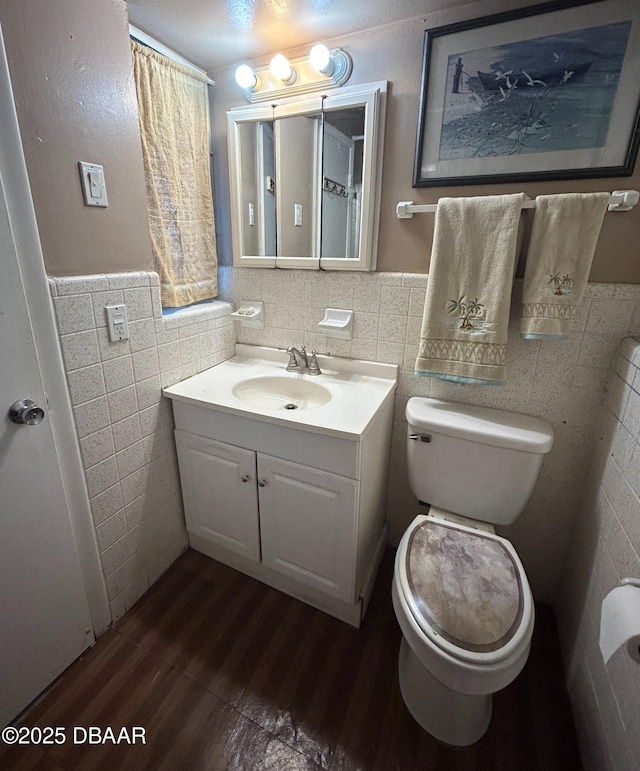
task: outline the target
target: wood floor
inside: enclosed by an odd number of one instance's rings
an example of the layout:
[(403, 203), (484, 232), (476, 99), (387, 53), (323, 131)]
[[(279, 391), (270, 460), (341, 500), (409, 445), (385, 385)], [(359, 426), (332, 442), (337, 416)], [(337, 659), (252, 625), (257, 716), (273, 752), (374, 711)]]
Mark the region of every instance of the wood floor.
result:
[[(363, 627), (357, 630), (190, 550), (131, 610), (58, 680), (46, 695), (24, 715), (19, 725), (63, 727), (66, 741), (58, 746), (13, 746), (0, 748), (0, 769), (97, 770), (119, 771), (129, 769), (298, 771), (303, 769), (405, 771), (500, 771), (569, 771), (581, 768), (563, 678), (552, 611), (544, 606), (538, 607), (530, 661), (515, 682), (494, 697), (494, 715), (488, 733), (471, 748), (450, 748), (429, 737), (413, 720), (402, 703), (396, 671), (400, 634), (390, 600), (393, 553), (386, 555)], [(73, 744), (73, 727), (111, 727), (117, 737), (121, 727), (144, 727), (146, 744)]]

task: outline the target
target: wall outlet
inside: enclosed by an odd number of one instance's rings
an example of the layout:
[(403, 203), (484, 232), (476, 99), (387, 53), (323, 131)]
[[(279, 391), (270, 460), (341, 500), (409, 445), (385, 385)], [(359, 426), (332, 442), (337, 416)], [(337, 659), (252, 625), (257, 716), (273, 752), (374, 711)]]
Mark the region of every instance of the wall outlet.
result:
[(129, 334), (126, 309), (126, 305), (122, 304), (123, 305), (105, 306), (107, 321), (107, 326), (111, 342), (123, 341), (129, 338)]

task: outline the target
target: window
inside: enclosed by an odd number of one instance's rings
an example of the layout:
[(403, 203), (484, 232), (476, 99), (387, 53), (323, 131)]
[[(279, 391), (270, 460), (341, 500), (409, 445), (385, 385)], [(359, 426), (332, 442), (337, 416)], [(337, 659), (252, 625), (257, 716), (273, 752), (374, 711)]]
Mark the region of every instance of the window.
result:
[(159, 274), (163, 307), (179, 307), (217, 296), (217, 263), (213, 206), (209, 162), (207, 77), (170, 59), (140, 43), (132, 41), (135, 80), (138, 100), (142, 146), (146, 177), (150, 230), (155, 266)]

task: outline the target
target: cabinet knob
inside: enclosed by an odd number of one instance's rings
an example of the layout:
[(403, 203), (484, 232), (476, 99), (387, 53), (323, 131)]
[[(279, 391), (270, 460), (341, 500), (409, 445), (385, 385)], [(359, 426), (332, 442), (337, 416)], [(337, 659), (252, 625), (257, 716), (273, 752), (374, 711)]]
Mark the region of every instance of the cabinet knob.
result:
[(262, 488), (266, 486), (266, 482), (263, 478), (262, 480), (259, 480), (258, 485)]
[(241, 477), (241, 481), (244, 483), (248, 482), (249, 478), (249, 476), (245, 474), (244, 473)]

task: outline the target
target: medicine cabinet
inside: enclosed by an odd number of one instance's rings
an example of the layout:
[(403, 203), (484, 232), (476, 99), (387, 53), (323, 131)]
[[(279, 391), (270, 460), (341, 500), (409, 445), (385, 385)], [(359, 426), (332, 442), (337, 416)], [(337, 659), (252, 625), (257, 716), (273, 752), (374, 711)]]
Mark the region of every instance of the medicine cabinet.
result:
[(375, 270), (382, 166), (386, 81), (332, 90), (322, 95), (308, 95), (279, 101), (269, 105), (254, 105), (232, 109), (227, 113), (232, 219), (233, 261), (235, 266), (343, 270)]

